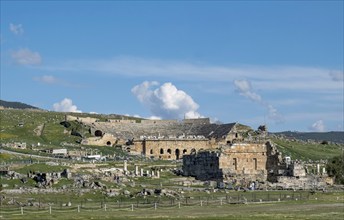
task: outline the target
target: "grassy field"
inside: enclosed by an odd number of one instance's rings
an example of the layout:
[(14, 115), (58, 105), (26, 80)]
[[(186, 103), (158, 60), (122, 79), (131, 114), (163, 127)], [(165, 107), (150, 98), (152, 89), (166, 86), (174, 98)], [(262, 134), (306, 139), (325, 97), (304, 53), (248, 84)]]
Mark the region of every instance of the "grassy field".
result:
[[(0, 116), (1, 120), (0, 127), (0, 142), (12, 142), (16, 141), (21, 142), (25, 142), (30, 145), (39, 143), (52, 146), (58, 145), (62, 142), (74, 143), (81, 138), (69, 135), (64, 133), (65, 129), (60, 123), (60, 122), (64, 121), (65, 113), (57, 112), (40, 111), (32, 110), (9, 109), (0, 110)], [(104, 121), (109, 118), (120, 118), (126, 116), (114, 115), (110, 115), (112, 116), (98, 114), (74, 113), (67, 113), (79, 117), (93, 117), (99, 119), (100, 121)], [(43, 131), (40, 136), (35, 133), (35, 129), (39, 126), (43, 126)], [(79, 129), (82, 130), (81, 126)]]
[[(39, 143), (52, 146), (59, 144), (64, 141), (74, 143), (77, 139), (72, 136), (64, 134), (64, 127), (59, 124), (60, 122), (64, 120), (64, 113), (49, 112), (37, 111), (19, 110), (13, 109), (9, 110), (7, 109), (5, 110), (0, 110), (1, 120), (0, 128), (1, 132), (0, 139), (1, 142), (25, 142), (30, 145)], [(34, 131), (39, 126), (44, 126), (43, 131), (41, 136), (37, 135)]]
[(51, 208), (51, 215), (49, 207), (38, 209), (34, 209), (27, 207), (23, 207), (23, 216), (20, 208), (2, 209), (0, 213), (0, 219), (180, 219), (201, 219), (205, 220), (226, 219), (318, 219), (329, 219), (338, 220), (344, 218), (344, 210), (343, 195), (339, 200), (331, 194), (327, 194), (325, 199), (315, 199), (315, 196), (309, 200), (261, 203), (260, 202), (243, 204), (215, 204), (205, 205), (196, 204), (186, 206), (177, 204), (168, 207), (160, 206), (155, 207), (154, 205), (142, 208), (138, 208), (130, 205), (123, 207), (111, 206), (109, 203), (105, 208), (105, 205), (92, 208), (83, 207), (78, 209), (77, 207)]
[(308, 143), (300, 141), (291, 141), (273, 138), (272, 140), (276, 145), (279, 151), (281, 151), (284, 156), (291, 156), (293, 160), (296, 159), (306, 161), (310, 159), (313, 160), (323, 160), (332, 158), (332, 157), (340, 155), (342, 153), (342, 149), (344, 145), (326, 144), (320, 144)]

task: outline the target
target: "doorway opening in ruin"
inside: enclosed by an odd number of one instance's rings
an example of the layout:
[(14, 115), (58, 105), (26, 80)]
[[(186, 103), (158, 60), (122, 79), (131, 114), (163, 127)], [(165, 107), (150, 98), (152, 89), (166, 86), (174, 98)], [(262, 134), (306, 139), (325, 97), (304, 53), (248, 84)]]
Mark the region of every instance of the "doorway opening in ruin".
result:
[(183, 151), (183, 154), (186, 154), (187, 152), (187, 150), (185, 148)]
[(164, 151), (161, 147), (160, 152), (160, 154), (164, 154)]
[(153, 149), (151, 149), (150, 152), (150, 154), (153, 154)]
[(195, 154), (196, 153), (196, 149), (194, 148), (191, 149), (191, 154)]
[(171, 149), (168, 149), (167, 152), (169, 154), (171, 154), (172, 150), (171, 152)]
[(238, 138), (238, 133), (235, 133), (235, 138)]
[(253, 158), (254, 163), (254, 167), (256, 171), (257, 169), (257, 158)]
[(177, 160), (181, 159), (179, 158), (180, 154), (180, 150), (178, 149), (175, 150), (176, 160)]
[(111, 142), (109, 141), (108, 140), (106, 144), (108, 145), (106, 146), (111, 146)]
[(102, 137), (103, 136), (103, 132), (100, 130), (96, 130), (95, 132), (95, 136), (98, 137)]
[(234, 161), (233, 166), (234, 164), (234, 169), (237, 170), (237, 158), (233, 158), (233, 163)]

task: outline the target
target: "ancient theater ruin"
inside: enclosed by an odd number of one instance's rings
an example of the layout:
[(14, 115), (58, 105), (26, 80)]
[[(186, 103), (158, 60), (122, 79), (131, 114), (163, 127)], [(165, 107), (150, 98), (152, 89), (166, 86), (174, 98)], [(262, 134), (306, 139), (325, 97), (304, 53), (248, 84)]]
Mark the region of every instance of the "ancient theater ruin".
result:
[(320, 184), (326, 184), (327, 176), (320, 176), (314, 177), (307, 175), (305, 167), (300, 161), (291, 161), (289, 157), (283, 157), (274, 144), (269, 140), (266, 126), (261, 126), (256, 130), (238, 123), (218, 124), (210, 123), (209, 118), (176, 120), (143, 120), (109, 119), (103, 121), (93, 118), (81, 118), (67, 115), (65, 121), (74, 121), (80, 124), (89, 131), (92, 137), (84, 138), (80, 142), (84, 145), (111, 146), (119, 146), (130, 154), (139, 155), (153, 159), (172, 160), (183, 160), (182, 172), (183, 176), (192, 176), (199, 180), (212, 180), (218, 182), (234, 183), (238, 181), (246, 183), (270, 181), (286, 188), (297, 188), (300, 184), (304, 187), (314, 187), (314, 183)]
[(92, 118), (82, 118), (71, 116), (67, 116), (66, 121), (76, 121), (88, 127), (90, 132), (93, 137), (84, 138), (81, 143), (85, 145), (110, 146), (123, 146), (123, 149), (133, 154), (139, 154), (151, 158), (170, 160), (176, 160), (181, 159), (186, 155), (197, 152), (201, 150), (216, 149), (221, 145), (225, 145), (243, 140), (244, 136), (247, 136), (249, 131), (253, 130), (249, 127), (238, 123), (218, 124), (210, 123), (209, 118), (191, 119), (184, 119), (183, 121), (171, 120), (142, 120), (138, 122), (134, 120), (127, 120), (113, 119), (102, 122)]

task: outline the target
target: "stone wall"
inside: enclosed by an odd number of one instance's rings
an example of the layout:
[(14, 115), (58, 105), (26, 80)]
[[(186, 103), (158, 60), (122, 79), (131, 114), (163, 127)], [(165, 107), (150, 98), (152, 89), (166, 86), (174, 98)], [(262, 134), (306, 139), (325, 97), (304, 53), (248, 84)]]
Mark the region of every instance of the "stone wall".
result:
[(87, 124), (97, 122), (98, 120), (97, 118), (85, 117), (77, 117), (70, 115), (66, 115), (65, 117), (65, 121), (76, 121)]
[(173, 124), (178, 123), (178, 120), (143, 120), (142, 119), (141, 124)]
[(167, 139), (165, 140), (145, 140), (136, 142), (136, 149), (140, 149), (140, 143), (142, 147), (142, 153), (147, 157), (163, 159), (172, 160), (179, 159), (183, 158), (184, 155), (189, 154), (193, 152), (197, 152), (202, 149), (216, 149), (217, 145), (214, 140), (202, 139), (184, 139), (180, 140), (176, 139)]
[[(267, 180), (272, 183), (276, 183), (276, 186), (280, 186), (288, 188), (293, 188), (299, 183), (309, 187), (314, 179), (311, 178), (307, 175), (305, 167), (301, 162), (293, 161), (295, 162), (287, 161), (272, 143), (268, 141), (265, 143), (239, 143), (223, 146), (219, 149), (215, 151), (205, 151), (183, 156), (183, 174), (186, 176), (192, 176), (200, 180), (204, 180), (227, 181), (231, 183), (244, 180), (245, 182), (250, 181), (258, 181), (263, 182)], [(324, 175), (321, 185), (324, 185), (327, 180)]]
[(223, 178), (223, 173), (221, 167), (220, 169), (220, 165), (219, 158), (220, 160), (219, 154), (218, 152), (204, 151), (203, 151), (196, 154), (186, 155), (183, 158), (183, 175), (188, 176), (192, 176), (199, 180), (218, 180)]
[(223, 170), (225, 178), (235, 177), (239, 177), (249, 179), (254, 179), (265, 180), (267, 175), (267, 169), (266, 165), (268, 156), (267, 155), (267, 145), (259, 143), (238, 143), (224, 148), (219, 161), (220, 162), (220, 166)]
[(136, 120), (124, 119), (108, 119), (107, 122), (112, 123), (122, 123), (127, 124), (132, 123), (136, 123)]
[(111, 134), (106, 134), (108, 133), (104, 134), (100, 137), (93, 137), (87, 138), (82, 140), (81, 144), (86, 145), (106, 146), (113, 146), (117, 143), (117, 139)]
[(208, 118), (199, 118), (195, 119), (184, 119), (183, 122), (184, 123), (201, 124), (210, 124), (210, 119)]
[(183, 157), (183, 173), (187, 176), (193, 176), (201, 180), (220, 180), (229, 179), (234, 177), (237, 178), (245, 178), (249, 180), (266, 180), (267, 176), (267, 144), (251, 143), (240, 143), (222, 147), (222, 149), (216, 152), (206, 151), (189, 155)]

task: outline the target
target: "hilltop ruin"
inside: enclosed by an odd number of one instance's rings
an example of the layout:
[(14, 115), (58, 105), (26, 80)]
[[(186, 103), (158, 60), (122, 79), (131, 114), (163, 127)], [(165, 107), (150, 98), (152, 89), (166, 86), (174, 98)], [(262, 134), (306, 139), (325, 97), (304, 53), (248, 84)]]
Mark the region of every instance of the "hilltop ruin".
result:
[[(291, 161), (291, 157), (284, 157), (267, 137), (267, 126), (261, 126), (256, 130), (238, 123), (212, 124), (208, 118), (196, 119), (186, 119), (182, 121), (172, 120), (141, 120), (143, 121), (113, 119), (101, 122), (94, 118), (80, 118), (72, 116), (66, 116), (66, 121), (75, 121), (88, 127), (92, 137), (84, 138), (81, 143), (87, 145), (110, 146), (118, 145), (132, 154), (136, 154), (153, 159), (174, 160), (183, 159), (182, 175), (187, 176), (192, 176), (199, 180), (213, 180), (219, 182), (231, 182), (242, 181), (246, 183), (269, 181), (287, 187), (294, 187), (300, 185), (310, 188), (315, 181), (307, 175), (304, 165), (298, 161)], [(324, 171), (316, 183), (325, 186), (327, 182), (332, 183)]]

